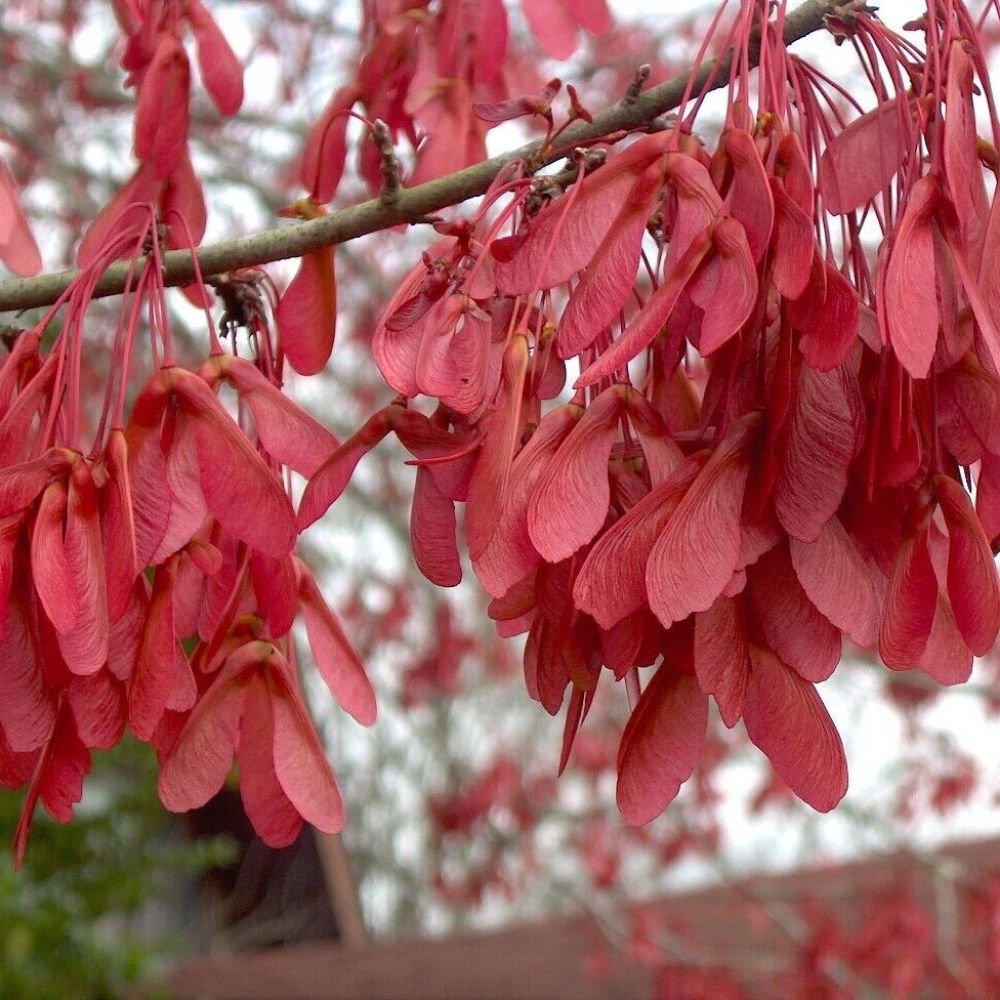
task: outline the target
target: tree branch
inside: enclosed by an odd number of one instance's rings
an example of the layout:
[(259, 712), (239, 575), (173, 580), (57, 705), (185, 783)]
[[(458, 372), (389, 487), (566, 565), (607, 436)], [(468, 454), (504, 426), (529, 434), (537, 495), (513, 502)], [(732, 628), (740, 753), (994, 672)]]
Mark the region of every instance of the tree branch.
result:
[[(535, 142), (424, 184), (400, 191), (395, 200), (373, 199), (320, 218), (202, 246), (196, 252), (203, 276), (289, 258), (418, 219), (485, 193), (493, 179), (512, 161), (520, 159), (541, 166), (566, 154), (557, 152), (539, 160), (540, 143)], [(677, 108), (692, 76), (687, 72), (595, 114), (592, 123), (577, 122), (560, 135), (560, 148), (564, 150), (617, 132), (646, 126), (659, 116)], [(53, 303), (79, 273), (69, 270), (33, 277), (0, 282), (0, 312), (44, 306)], [(823, 27), (826, 14), (850, 5), (850, 0), (807, 0), (786, 17), (785, 42), (792, 43)], [(193, 282), (195, 274), (190, 252), (183, 250), (167, 252), (163, 257), (164, 283), (170, 287)], [(711, 60), (703, 64), (694, 79), (692, 91), (696, 94), (712, 75), (712, 90), (727, 84), (732, 55), (728, 53), (721, 61)], [(130, 263), (121, 261), (108, 268), (94, 289), (94, 299), (123, 293)]]

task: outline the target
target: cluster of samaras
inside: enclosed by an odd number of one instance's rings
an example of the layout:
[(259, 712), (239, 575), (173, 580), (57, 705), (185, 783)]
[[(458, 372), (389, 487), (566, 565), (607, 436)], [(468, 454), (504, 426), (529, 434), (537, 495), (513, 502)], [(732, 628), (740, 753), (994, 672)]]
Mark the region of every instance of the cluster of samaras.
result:
[[(40, 322), (14, 340), (0, 370), (0, 787), (28, 787), (14, 845), (20, 860), (37, 803), (64, 822), (81, 796), (93, 749), (109, 749), (128, 730), (154, 746), (161, 763), (159, 794), (169, 809), (186, 810), (205, 802), (224, 782), (236, 757), (245, 812), (266, 843), (282, 846), (295, 838), (303, 819), (331, 832), (344, 822), (340, 793), (299, 689), (291, 628), (301, 616), (319, 673), (346, 710), (364, 725), (375, 720), (374, 694), (357, 656), (294, 547), (300, 527), (288, 490), (290, 471), (309, 478), (340, 445), (333, 435), (280, 392), (286, 363), (304, 375), (321, 371), (332, 351), (337, 311), (332, 247), (308, 252), (281, 298), (265, 295), (266, 277), (241, 275), (215, 283), (227, 304), (226, 326), (247, 332), (253, 362), (225, 353), (210, 322), (211, 356), (197, 372), (176, 364), (160, 272), (163, 250), (197, 246), (205, 231), (207, 205), (189, 150), (193, 52), (202, 86), (221, 116), (235, 115), (243, 102), (243, 66), (202, 0), (111, 0), (123, 37), (121, 65), (136, 93), (132, 147), (136, 168), (91, 224), (78, 249), (79, 277)], [(485, 156), (485, 123), (470, 114), (473, 99), (506, 99), (507, 16), (501, 0), (478, 4), (397, 1), (364, 5), (362, 34), (369, 45), (354, 82), (335, 95), (306, 144), (300, 172), (311, 195), (282, 213), (315, 219), (332, 196), (343, 167), (347, 112), (356, 101), (386, 122), (387, 134), (422, 143), (415, 177), (431, 177)], [(93, 372), (84, 343), (85, 317), (96, 281), (109, 265), (124, 257), (133, 265), (106, 375)], [(525, 11), (532, 31), (553, 55), (563, 58), (575, 47), (578, 29), (607, 30), (611, 22), (604, 4), (545, 0)], [(37, 273), (42, 261), (10, 175), (0, 162), (0, 261), (20, 275)], [(137, 394), (132, 369), (139, 336), (148, 332), (155, 372)], [(209, 309), (212, 294), (199, 279), (184, 289), (190, 301)], [(62, 329), (46, 352), (41, 344), (61, 308)], [(361, 173), (379, 178), (378, 152), (362, 158)], [(455, 157), (453, 115), (468, 131)]]
[[(163, 246), (194, 246), (205, 231), (205, 205), (188, 153), (189, 60), (183, 42), (193, 35), (204, 86), (222, 114), (233, 114), (243, 101), (242, 67), (200, 0), (117, 0), (115, 8), (127, 40), (122, 62), (138, 92), (133, 149), (139, 166), (90, 227), (79, 249), (80, 275), (36, 327), (17, 336), (0, 370), (0, 787), (28, 786), (14, 848), (20, 860), (38, 801), (58, 820), (68, 821), (91, 763), (91, 750), (111, 748), (127, 729), (154, 746), (161, 763), (159, 789), (164, 805), (182, 811), (204, 803), (221, 787), (237, 758), (244, 809), (260, 835), (273, 846), (292, 842), (304, 819), (330, 832), (344, 823), (340, 792), (300, 691), (291, 628), (301, 615), (319, 672), (349, 713), (366, 725), (374, 721), (376, 700), (363, 668), (307, 567), (294, 552), (298, 529), (288, 490), (288, 469), (308, 477), (339, 444), (334, 436), (281, 393), (284, 352), (271, 335), (266, 301), (254, 283), (230, 282), (221, 288), (235, 310), (228, 325), (246, 329), (254, 362), (225, 353), (211, 324), (211, 356), (196, 373), (175, 362), (161, 272)], [(96, 373), (83, 340), (87, 309), (99, 275), (118, 258), (131, 258), (133, 271), (114, 338), (108, 373)], [(0, 257), (20, 274), (38, 270), (39, 256), (6, 174), (0, 169)], [(140, 389), (132, 379), (137, 338), (148, 331), (156, 371)], [(41, 351), (42, 339), (63, 307), (62, 327), (48, 352)], [(192, 301), (208, 306), (213, 298), (200, 280), (186, 290)], [(229, 409), (218, 398), (223, 386), (236, 395)]]
[[(283, 468), (310, 475), (339, 444), (334, 436), (283, 395), (270, 375), (266, 347), (256, 363), (223, 353), (219, 345), (197, 373), (174, 365), (168, 352), (123, 419), (120, 395), (129, 358), (110, 377), (106, 398), (111, 400), (89, 447), (81, 447), (84, 425), (74, 407), (94, 388), (81, 378), (79, 323), (71, 319), (51, 354), (39, 355), (39, 327), (19, 335), (0, 375), (0, 786), (29, 785), (15, 846), (22, 855), (34, 807), (40, 798), (54, 817), (67, 820), (90, 766), (90, 751), (116, 744), (126, 729), (154, 746), (161, 761), (160, 796), (168, 807), (182, 811), (203, 803), (220, 788), (237, 756), (246, 812), (265, 841), (282, 845), (294, 839), (304, 818), (326, 831), (340, 828), (343, 810), (339, 791), (299, 689), (291, 630), (297, 615), (304, 621), (315, 661), (331, 691), (358, 720), (369, 725), (375, 717), (374, 695), (362, 666), (306, 566), (293, 552), (298, 531)], [(69, 302), (68, 316), (81, 318), (87, 291), (78, 285)], [(218, 397), (222, 388), (235, 392), (235, 418)], [(119, 337), (115, 346), (127, 354), (127, 338)]]
[[(259, 288), (244, 284), (233, 324), (247, 330), (255, 362), (225, 354), (213, 329), (209, 360), (195, 373), (176, 365), (163, 297), (161, 224), (172, 246), (196, 243), (204, 226), (203, 201), (187, 155), (188, 59), (180, 39), (193, 33), (206, 89), (224, 114), (238, 107), (243, 91), (236, 60), (201, 3), (117, 1), (138, 98), (134, 150), (139, 167), (83, 240), (80, 277), (35, 329), (19, 336), (0, 370), (0, 785), (29, 787), (16, 844), (21, 851), (36, 802), (67, 819), (95, 749), (112, 745), (127, 727), (158, 749), (163, 802), (179, 810), (207, 800), (238, 758), (246, 813), (268, 843), (288, 843), (304, 818), (327, 830), (341, 823), (341, 799), (297, 686), (290, 629), (301, 612), (319, 669), (336, 696), (360, 722), (374, 719), (374, 698), (362, 668), (293, 545), (343, 491), (362, 455), (392, 431), (417, 461), (410, 534), (420, 570), (443, 587), (461, 580), (456, 504), (463, 504), (468, 553), (502, 635), (524, 634), (528, 691), (554, 714), (569, 696), (563, 762), (606, 668), (626, 685), (633, 707), (618, 757), (620, 808), (633, 823), (656, 816), (692, 772), (705, 740), (710, 697), (729, 727), (740, 721), (792, 789), (817, 809), (832, 809), (848, 785), (843, 746), (815, 687), (840, 663), (844, 635), (897, 671), (918, 667), (945, 684), (963, 681), (1000, 629), (1000, 596), (991, 545), (1000, 534), (1000, 210), (985, 181), (997, 169), (997, 121), (975, 23), (959, 0), (931, 3), (919, 24), (926, 48), (892, 33), (854, 0), (826, 19), (829, 29), (852, 44), (876, 90), (876, 109), (843, 126), (848, 96), (783, 45), (784, 6), (744, 1), (729, 27), (729, 108), (721, 135), (708, 147), (696, 136), (692, 81), (673, 127), (574, 153), (561, 173), (535, 180), (523, 163), (501, 173), (473, 219), (436, 222), (441, 238), (390, 301), (371, 339), (376, 363), (399, 397), (342, 444), (280, 393), (284, 360), (306, 375), (324, 367), (332, 347), (336, 302), (332, 248), (310, 252), (275, 309), (276, 339)], [(301, 177), (311, 194), (290, 211), (315, 218), (339, 181), (346, 110), (388, 97), (386, 74), (368, 72), (369, 91), (336, 96), (305, 147)], [(114, 340), (102, 407), (88, 404), (83, 326), (94, 284), (108, 264), (125, 256), (137, 261)], [(0, 256), (25, 273), (39, 262), (5, 174), (0, 174)], [(575, 39), (580, 4), (552, 0), (531, 25), (555, 49)], [(455, 27), (474, 5), (444, 4), (436, 74), (464, 58)], [(378, 30), (374, 50), (395, 66), (401, 37), (424, 22), (405, 9)], [(145, 316), (155, 371), (131, 403), (132, 355)], [(287, 469), (310, 480), (297, 513), (288, 498)], [(64, 305), (63, 328), (47, 354), (40, 337)], [(993, 125), (989, 141), (975, 127), (977, 89)], [(449, 90), (427, 84), (425, 99), (456, 108)], [(512, 102), (550, 115), (551, 88), (543, 99)], [(425, 138), (419, 165), (449, 150)], [(420, 396), (438, 401), (431, 416), (409, 402)], [(387, 118), (392, 135), (406, 130), (406, 116)], [(750, 89), (751, 52), (759, 64), (756, 95)], [(449, 120), (435, 105), (427, 122)], [(200, 282), (188, 295), (208, 303)]]
[[(392, 429), (418, 462), (411, 537), (418, 564), (431, 581), (452, 586), (460, 577), (454, 504), (464, 503), (468, 553), (502, 635), (527, 634), (524, 662), (528, 690), (553, 714), (569, 694), (564, 759), (606, 668), (629, 688), (634, 707), (618, 753), (618, 801), (627, 820), (643, 823), (664, 808), (693, 770), (704, 743), (710, 697), (729, 727), (742, 718), (751, 739), (798, 795), (819, 810), (832, 809), (847, 789), (847, 769), (840, 738), (815, 688), (840, 662), (844, 635), (896, 671), (919, 667), (944, 684), (962, 681), (998, 636), (1000, 597), (990, 542), (1000, 533), (1000, 209), (990, 203), (983, 175), (997, 166), (994, 145), (976, 135), (973, 81), (989, 89), (973, 26), (960, 4), (938, 18), (933, 7), (925, 23), (930, 58), (862, 12), (837, 26), (901, 90), (844, 129), (822, 116), (830, 95), (818, 71), (786, 54), (775, 32), (762, 42), (761, 112), (752, 118), (738, 97), (742, 70), (736, 59), (728, 120), (712, 149), (682, 126), (641, 137), (596, 166), (587, 153), (545, 187), (510, 172), (499, 179), (473, 221), (437, 225), (443, 237), (396, 295), (373, 334), (373, 351), (383, 375), (402, 398), (372, 418), (311, 480), (299, 514), (304, 524), (319, 516), (342, 489), (361, 454)], [(864, 221), (884, 232), (876, 257), (861, 245)], [(421, 394), (441, 403), (430, 419), (406, 406)], [(560, 401), (570, 364), (574, 393)]]

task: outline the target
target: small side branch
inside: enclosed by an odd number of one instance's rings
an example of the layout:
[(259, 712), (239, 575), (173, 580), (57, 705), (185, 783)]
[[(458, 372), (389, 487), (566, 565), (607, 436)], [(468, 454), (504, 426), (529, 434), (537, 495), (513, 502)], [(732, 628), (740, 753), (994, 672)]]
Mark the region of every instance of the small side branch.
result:
[(376, 119), (372, 128), (372, 139), (379, 153), (381, 173), (383, 178), (383, 186), (378, 199), (384, 204), (392, 205), (398, 202), (402, 189), (401, 168), (393, 146), (389, 128), (383, 121)]

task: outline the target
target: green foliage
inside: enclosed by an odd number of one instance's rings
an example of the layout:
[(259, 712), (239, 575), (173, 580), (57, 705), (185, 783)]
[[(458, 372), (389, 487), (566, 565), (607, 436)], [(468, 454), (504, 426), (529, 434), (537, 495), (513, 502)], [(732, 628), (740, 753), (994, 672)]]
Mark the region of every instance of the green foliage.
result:
[(94, 769), (72, 825), (56, 824), (39, 807), (23, 867), (15, 872), (9, 845), (22, 803), (22, 794), (0, 791), (0, 835), (7, 844), (0, 854), (0, 998), (100, 999), (118, 997), (149, 974), (150, 967), (179, 951), (183, 943), (177, 931), (181, 895), (197, 873), (228, 859), (232, 847), (222, 841), (193, 847), (170, 835), (177, 823), (165, 814), (156, 797), (155, 760), (149, 748), (128, 740), (106, 754), (94, 754)]

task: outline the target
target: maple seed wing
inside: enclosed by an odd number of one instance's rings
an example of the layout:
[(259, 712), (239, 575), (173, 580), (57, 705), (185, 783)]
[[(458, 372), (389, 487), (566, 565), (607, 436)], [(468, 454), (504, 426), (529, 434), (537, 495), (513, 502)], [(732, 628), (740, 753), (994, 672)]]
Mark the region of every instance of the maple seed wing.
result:
[(694, 769), (704, 746), (708, 720), (708, 697), (700, 691), (693, 674), (676, 670), (671, 664), (663, 662), (642, 695), (623, 733), (618, 760), (617, 803), (625, 821), (632, 825), (642, 825), (656, 817), (675, 797)]
[(315, 374), (323, 369), (331, 355), (335, 336), (337, 295), (333, 248), (329, 247), (307, 253), (302, 256), (297, 274), (279, 300), (275, 313), (275, 319), (286, 356), (294, 370), (303, 375)]

